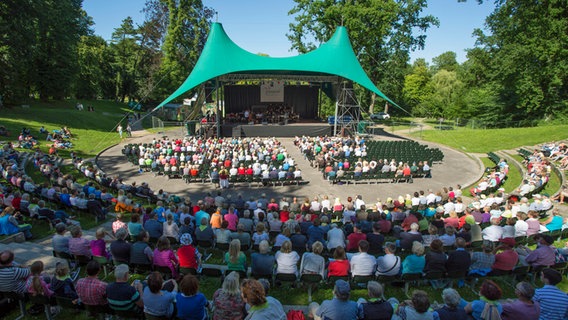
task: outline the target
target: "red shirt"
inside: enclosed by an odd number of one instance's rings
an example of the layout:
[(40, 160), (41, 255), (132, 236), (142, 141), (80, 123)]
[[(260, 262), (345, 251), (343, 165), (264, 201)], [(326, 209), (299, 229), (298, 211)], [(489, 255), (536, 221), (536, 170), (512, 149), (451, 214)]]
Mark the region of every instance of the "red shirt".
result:
[(362, 233), (358, 233), (354, 232), (355, 233), (351, 233), (347, 238), (349, 242), (348, 242), (347, 246), (346, 251), (349, 251), (358, 250), (358, 246), (360, 241), (362, 240), (366, 240), (366, 234)]
[(412, 214), (409, 215), (409, 216), (404, 219), (401, 225), (401, 226), (404, 230), (405, 231), (409, 231), (410, 229), (410, 225), (413, 223), (418, 223), (418, 219)]
[(287, 211), (281, 211), (280, 214), (280, 221), (284, 223), (285, 222), (289, 220), (289, 212)]
[(348, 260), (337, 260), (330, 262), (328, 268), (328, 276), (347, 276), (350, 268), (350, 265)]
[(516, 265), (518, 261), (518, 253), (513, 250), (506, 250), (502, 252), (495, 255), (495, 261), (491, 269), (495, 269), (507, 271), (513, 270), (513, 269)]
[(196, 252), (195, 254), (196, 249), (191, 245), (186, 245), (178, 248), (177, 253), (180, 267), (191, 268), (197, 269), (198, 268), (196, 256)]
[(237, 174), (240, 175), (245, 175), (245, 168), (243, 167), (239, 167), (237, 170)]
[(251, 168), (247, 168), (245, 171), (245, 175), (252, 176), (253, 174), (253, 169)]
[(231, 168), (231, 160), (228, 160), (228, 159), (224, 161), (224, 167), (227, 168)]

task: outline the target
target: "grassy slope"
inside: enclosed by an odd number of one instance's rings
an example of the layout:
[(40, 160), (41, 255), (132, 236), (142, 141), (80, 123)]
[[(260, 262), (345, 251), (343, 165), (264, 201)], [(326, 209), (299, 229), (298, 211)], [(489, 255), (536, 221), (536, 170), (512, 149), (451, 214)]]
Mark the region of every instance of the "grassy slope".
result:
[[(67, 126), (76, 138), (71, 140), (74, 146), (73, 150), (82, 157), (92, 157), (105, 148), (119, 142), (118, 134), (113, 130), (118, 122), (122, 120), (125, 127), (124, 115), (128, 110), (125, 104), (106, 101), (82, 101), (86, 111), (87, 105), (91, 105), (95, 108), (95, 112), (79, 111), (75, 110), (75, 101), (58, 101), (51, 103), (43, 103), (37, 102), (31, 103), (29, 109), (14, 107), (10, 109), (0, 109), (0, 124), (5, 126), (10, 132), (10, 136), (0, 138), (5, 141), (17, 141), (18, 135), (23, 127), (30, 128), (34, 136), (38, 138), (42, 150), (46, 152), (49, 148), (44, 135), (39, 135), (39, 128), (43, 125), (49, 131)], [(61, 150), (60, 155), (68, 156), (68, 150)]]
[[(461, 149), (467, 152), (478, 153), (486, 153), (492, 151), (505, 150), (514, 149), (526, 145), (530, 146), (546, 142), (568, 139), (568, 125), (557, 125), (553, 126), (549, 126), (529, 128), (517, 128), (476, 130), (461, 128), (446, 131), (434, 130), (424, 130), (422, 133), (422, 139), (439, 143), (444, 144), (457, 149)], [(412, 134), (416, 137), (420, 137), (420, 132), (416, 132)]]

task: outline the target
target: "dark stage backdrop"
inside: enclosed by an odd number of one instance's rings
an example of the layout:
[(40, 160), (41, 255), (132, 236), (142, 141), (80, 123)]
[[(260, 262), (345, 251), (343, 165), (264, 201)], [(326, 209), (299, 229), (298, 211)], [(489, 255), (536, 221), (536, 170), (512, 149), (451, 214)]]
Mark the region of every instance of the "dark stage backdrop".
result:
[[(284, 86), (284, 104), (293, 108), (294, 113), (299, 114), (300, 119), (315, 119), (317, 115), (318, 103), (318, 87), (302, 86)], [(251, 85), (224, 85), (225, 113), (234, 113), (241, 112), (254, 106), (261, 105), (278, 104), (276, 103), (262, 103), (260, 100), (260, 87)]]

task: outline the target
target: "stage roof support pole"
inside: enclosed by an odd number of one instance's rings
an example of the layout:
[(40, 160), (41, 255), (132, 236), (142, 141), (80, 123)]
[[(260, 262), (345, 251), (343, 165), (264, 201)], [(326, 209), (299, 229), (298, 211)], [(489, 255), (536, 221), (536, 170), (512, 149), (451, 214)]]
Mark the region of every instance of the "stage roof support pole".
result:
[(220, 100), (220, 96), (219, 79), (220, 78), (216, 77), (216, 110), (216, 124), (217, 138), (221, 138), (221, 115)]

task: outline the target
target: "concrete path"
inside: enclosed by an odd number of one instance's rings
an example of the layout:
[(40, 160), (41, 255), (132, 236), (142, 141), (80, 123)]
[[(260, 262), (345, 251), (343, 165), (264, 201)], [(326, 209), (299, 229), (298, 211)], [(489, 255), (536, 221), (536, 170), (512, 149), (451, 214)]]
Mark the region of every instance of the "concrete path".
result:
[[(301, 168), (304, 179), (310, 183), (298, 186), (254, 187), (250, 188), (246, 185), (236, 185), (227, 190), (222, 191), (223, 195), (231, 194), (235, 196), (239, 194), (246, 198), (253, 196), (257, 197), (264, 192), (268, 198), (297, 197), (301, 198), (327, 195), (331, 198), (339, 197), (343, 200), (350, 196), (362, 195), (364, 202), (373, 203), (379, 198), (383, 200), (389, 197), (414, 193), (415, 191), (431, 189), (436, 190), (444, 187), (460, 185), (466, 186), (475, 182), (481, 177), (484, 169), (479, 158), (467, 154), (461, 151), (430, 143), (420, 142), (431, 147), (439, 147), (445, 155), (443, 163), (435, 163), (432, 168), (433, 179), (417, 178), (413, 184), (402, 183), (398, 184), (386, 183), (368, 185), (366, 184), (332, 185), (324, 179), (320, 172), (310, 166), (300, 153), (299, 149), (294, 146), (292, 138), (279, 138)], [(122, 154), (122, 149), (126, 143), (146, 143), (151, 142), (153, 138), (160, 138), (165, 135), (174, 138), (179, 137), (179, 130), (157, 134), (153, 134), (146, 131), (136, 131), (132, 138), (124, 139), (122, 143), (108, 149), (99, 155), (97, 160), (98, 166), (110, 176), (118, 175), (123, 178), (126, 183), (137, 182), (147, 182), (153, 190), (163, 190), (181, 197), (188, 197), (193, 200), (202, 198), (208, 193), (215, 193), (219, 190), (212, 184), (204, 184), (198, 183), (186, 184), (180, 179), (169, 180), (162, 176), (155, 176), (151, 173), (138, 173), (138, 167), (128, 162)], [(399, 135), (399, 139), (406, 138)]]

